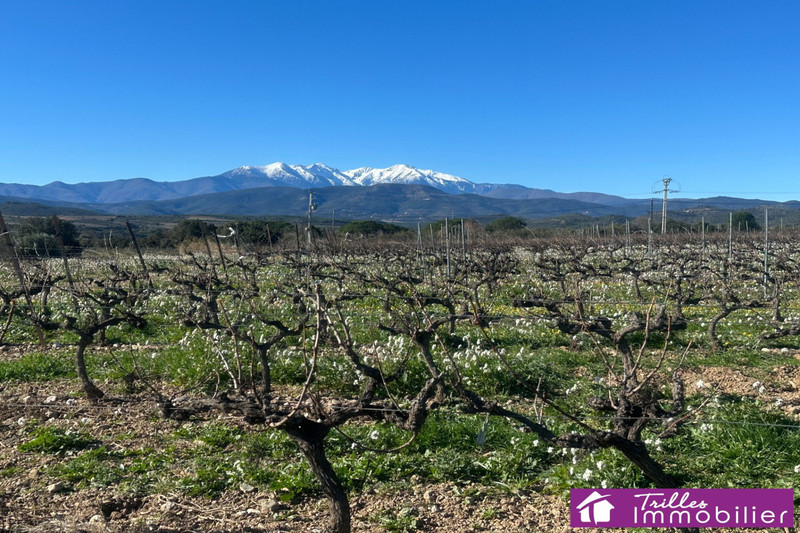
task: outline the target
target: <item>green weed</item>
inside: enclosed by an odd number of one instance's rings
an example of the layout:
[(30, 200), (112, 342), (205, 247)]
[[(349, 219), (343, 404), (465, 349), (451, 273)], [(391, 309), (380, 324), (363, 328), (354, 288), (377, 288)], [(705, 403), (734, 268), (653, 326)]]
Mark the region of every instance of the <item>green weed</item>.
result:
[(383, 527), (386, 531), (393, 532), (408, 532), (417, 531), (419, 526), (419, 521), (413, 509), (409, 508), (403, 508), (400, 512), (395, 513), (391, 511), (383, 511), (373, 516), (370, 521)]
[(58, 463), (48, 470), (49, 474), (65, 481), (77, 488), (94, 487), (105, 487), (117, 484), (125, 478), (127, 472), (119, 465), (123, 454), (110, 452), (104, 445), (97, 448), (84, 451), (74, 458), (62, 463)]
[(664, 441), (664, 460), (669, 463), (671, 470), (678, 473), (687, 485), (699, 487), (795, 487), (800, 480), (797, 467), (800, 463), (800, 425), (780, 412), (755, 400), (734, 398), (720, 401), (708, 407), (700, 414), (701, 420), (696, 421), (677, 437)]
[(13, 478), (18, 476), (22, 473), (23, 469), (20, 467), (7, 467), (0, 470), (0, 478)]
[(201, 496), (211, 498), (218, 496), (228, 488), (233, 482), (232, 477), (227, 470), (227, 465), (223, 462), (208, 460), (197, 466), (193, 475), (185, 476), (178, 480), (177, 488), (189, 496)]
[(76, 376), (72, 360), (67, 356), (59, 354), (44, 354), (37, 352), (32, 352), (12, 361), (0, 361), (0, 382), (13, 380), (27, 382), (47, 381), (60, 378), (72, 378)]
[(175, 436), (183, 439), (194, 440), (201, 442), (209, 447), (221, 450), (227, 447), (231, 444), (241, 439), (243, 434), (241, 430), (237, 428), (218, 423), (210, 423), (200, 426), (183, 426), (175, 431)]
[(62, 455), (68, 451), (85, 449), (95, 441), (86, 433), (63, 429), (50, 426), (33, 428), (32, 432), (33, 438), (29, 441), (19, 445), (18, 450), (25, 452), (32, 452), (54, 454)]

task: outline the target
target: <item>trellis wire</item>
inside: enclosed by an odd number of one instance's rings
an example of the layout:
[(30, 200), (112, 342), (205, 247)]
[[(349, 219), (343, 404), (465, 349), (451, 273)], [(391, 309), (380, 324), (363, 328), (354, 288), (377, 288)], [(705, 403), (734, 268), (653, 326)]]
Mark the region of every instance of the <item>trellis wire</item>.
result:
[[(773, 423), (736, 420), (726, 420), (715, 418), (686, 418), (680, 424), (722, 424), (749, 427), (771, 427), (795, 430), (800, 430), (800, 424)], [(120, 405), (101, 405), (97, 404), (86, 405), (50, 403), (45, 404), (25, 403), (16, 403), (12, 402), (3, 404), (10, 407), (25, 408), (54, 409), (78, 411), (85, 410), (99, 410), (106, 409), (123, 410)], [(631, 420), (637, 420), (641, 417), (629, 417), (602, 415), (581, 415), (581, 418), (598, 421)], [(379, 412), (401, 412), (402, 410), (392, 408), (360, 407), (361, 410)], [(138, 404), (153, 403), (153, 400), (135, 399), (119, 399), (118, 401), (128, 404)], [(647, 417), (648, 421), (670, 422), (675, 420), (675, 417)], [(553, 415), (543, 414), (540, 418), (554, 420), (570, 420), (562, 415)], [(171, 410), (180, 411), (193, 411), (195, 408), (183, 408), (176, 406)], [(336, 405), (330, 408), (337, 410)]]

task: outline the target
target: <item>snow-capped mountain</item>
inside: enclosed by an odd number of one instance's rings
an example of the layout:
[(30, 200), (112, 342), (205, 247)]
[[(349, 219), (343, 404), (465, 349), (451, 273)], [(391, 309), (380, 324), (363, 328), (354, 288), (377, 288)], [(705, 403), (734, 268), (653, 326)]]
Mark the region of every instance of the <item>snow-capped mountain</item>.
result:
[(221, 177), (238, 178), (255, 178), (262, 177), (270, 181), (264, 186), (274, 185), (279, 186), (302, 187), (314, 187), (356, 185), (349, 176), (339, 170), (320, 163), (306, 166), (298, 165), (291, 165), (281, 162), (277, 162), (266, 166), (243, 166), (222, 174)]
[(318, 163), (306, 166), (278, 162), (265, 166), (243, 166), (225, 173), (220, 176), (235, 179), (247, 178), (251, 183), (253, 178), (261, 177), (265, 179), (264, 186), (316, 187), (331, 186), (369, 186), (377, 184), (419, 184), (431, 186), (449, 193), (466, 193), (475, 191), (475, 184), (463, 178), (456, 176), (431, 170), (418, 169), (412, 166), (401, 164), (381, 169), (366, 167), (343, 171)]
[(580, 200), (610, 204), (626, 200), (621, 198), (595, 194), (590, 198), (584, 198), (585, 193), (557, 193), (547, 190), (526, 188), (522, 186), (475, 183), (457, 176), (402, 164), (381, 168), (364, 167), (342, 171), (321, 163), (309, 165), (290, 165), (280, 161), (266, 166), (242, 166), (218, 175), (171, 182), (158, 182), (142, 178), (97, 182), (69, 184), (57, 181), (43, 186), (0, 183), (0, 196), (18, 199), (33, 199), (63, 202), (104, 204), (144, 201), (157, 201), (270, 187), (289, 187), (302, 189), (346, 186), (353, 187), (366, 187), (385, 184), (400, 185), (422, 185), (432, 187), (447, 193), (489, 195), (498, 198), (558, 198)]
[(408, 165), (396, 165), (383, 169), (364, 167), (344, 172), (321, 163), (309, 165), (291, 165), (281, 162), (263, 166), (242, 166), (215, 176), (209, 176), (174, 182), (160, 182), (139, 178), (99, 182), (69, 184), (57, 181), (42, 186), (8, 183), (0, 183), (0, 196), (74, 202), (107, 203), (148, 200), (163, 200), (230, 191), (267, 187), (319, 188), (333, 186), (367, 186), (379, 184), (418, 184), (431, 186), (449, 193), (484, 192), (478, 185), (459, 177), (430, 170), (421, 170)]
[(384, 183), (401, 184), (419, 184), (431, 186), (449, 193), (461, 193), (474, 192), (475, 184), (463, 178), (456, 176), (431, 170), (418, 169), (408, 165), (401, 164), (382, 169), (377, 169), (365, 167), (342, 172), (359, 185), (367, 186)]

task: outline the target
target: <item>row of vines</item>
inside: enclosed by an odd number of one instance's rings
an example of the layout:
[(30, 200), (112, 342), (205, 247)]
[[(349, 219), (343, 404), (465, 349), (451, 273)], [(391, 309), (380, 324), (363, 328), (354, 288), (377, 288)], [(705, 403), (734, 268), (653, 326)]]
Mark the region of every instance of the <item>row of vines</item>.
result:
[[(714, 242), (693, 243), (677, 237), (650, 245), (630, 242), (571, 240), (499, 244), (461, 243), (446, 251), (405, 244), (339, 243), (335, 249), (249, 251), (224, 249), (219, 243), (186, 255), (42, 259), (19, 262), (10, 246), (0, 276), (0, 342), (7, 345), (42, 345), (70, 355), (84, 395), (98, 403), (120, 399), (121, 389), (91, 375), (93, 351), (106, 345), (119, 382), (146, 391), (164, 420), (182, 421), (223, 413), (289, 437), (305, 459), (330, 506), (329, 530), (339, 533), (352, 530), (347, 486), (331, 463), (329, 439), (347, 437), (356, 450), (403, 453), (440, 410), (485, 420), (475, 444), (483, 448), (490, 420), (505, 421), (527, 439), (521, 453), (535, 455), (544, 449), (576, 453), (604, 451), (637, 472), (630, 483), (667, 488), (694, 482), (661, 448), (671, 438), (691, 439), (716, 397), (713, 390), (685, 382), (685, 372), (721, 353), (729, 366), (764, 348), (794, 350), (800, 343), (800, 250), (788, 238), (765, 245), (742, 240), (734, 250)], [(376, 451), (376, 438), (354, 438), (364, 426), (387, 435)], [(599, 483), (588, 466), (582, 473), (586, 484)]]

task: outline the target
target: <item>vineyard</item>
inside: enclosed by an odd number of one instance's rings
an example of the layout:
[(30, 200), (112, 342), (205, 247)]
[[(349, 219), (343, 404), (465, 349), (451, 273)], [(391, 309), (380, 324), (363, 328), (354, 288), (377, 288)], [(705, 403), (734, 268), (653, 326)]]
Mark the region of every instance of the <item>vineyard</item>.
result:
[(800, 236), (788, 230), (764, 240), (761, 234), (744, 233), (729, 242), (724, 235), (598, 236), (499, 242), (452, 240), (320, 242), (294, 248), (236, 249), (207, 236), (191, 251), (165, 255), (88, 250), (80, 257), (21, 257), (7, 239), (0, 280), (0, 531), (568, 531), (568, 489), (575, 487), (796, 487), (800, 482)]

